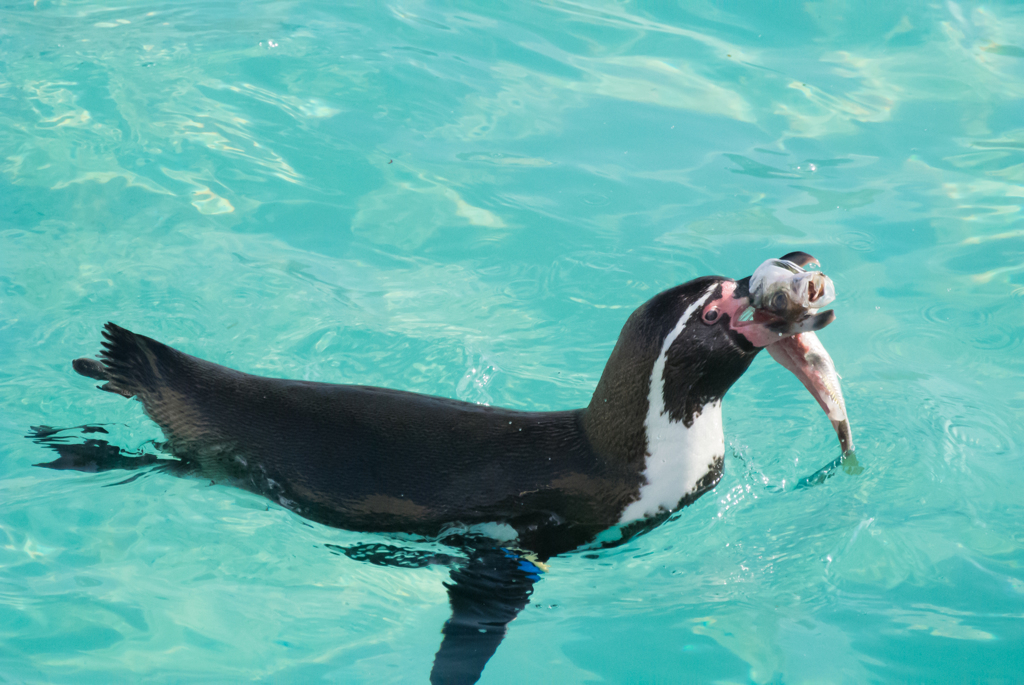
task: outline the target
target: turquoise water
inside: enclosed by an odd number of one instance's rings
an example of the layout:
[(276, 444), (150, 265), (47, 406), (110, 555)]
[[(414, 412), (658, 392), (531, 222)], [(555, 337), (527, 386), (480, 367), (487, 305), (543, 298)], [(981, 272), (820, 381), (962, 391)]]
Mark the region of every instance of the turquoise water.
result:
[(1024, 326), (1024, 7), (1017, 3), (706, 2), (378, 3), (0, 2), (0, 636), (0, 681), (22, 683), (150, 682), (425, 683), (448, 611), (444, 568), (384, 569), (334, 555), (324, 546), (382, 539), (318, 526), (244, 491), (154, 473), (122, 486), (123, 473), (83, 474), (33, 468), (53, 456), (24, 438), (29, 426), (105, 423), (122, 447), (137, 448), (161, 436), (137, 404), (98, 391), (71, 371), (69, 360), (98, 350), (100, 325), (109, 319), (216, 362), (267, 375), (386, 386), (523, 409), (551, 410), (585, 405), (627, 314), (655, 292), (702, 274), (746, 276), (765, 259), (799, 249), (814, 254), (837, 285), (837, 321), (819, 335), (841, 371), (862, 470), (804, 490), (792, 485), (839, 454), (830, 424), (795, 378), (763, 354), (724, 402), (727, 471), (716, 490), (652, 533), (596, 557), (557, 557), (484, 673), (481, 683), (800, 683), (1017, 681), (1024, 672), (1024, 493), (1022, 349)]

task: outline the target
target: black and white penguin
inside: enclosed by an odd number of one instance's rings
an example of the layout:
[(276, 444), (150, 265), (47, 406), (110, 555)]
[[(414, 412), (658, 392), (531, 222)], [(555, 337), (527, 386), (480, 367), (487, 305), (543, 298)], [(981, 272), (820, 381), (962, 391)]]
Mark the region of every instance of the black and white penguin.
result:
[[(522, 412), (383, 388), (268, 378), (247, 374), (192, 356), (108, 322), (99, 359), (75, 359), (75, 371), (106, 383), (101, 389), (138, 399), (168, 439), (164, 448), (197, 475), (259, 493), (302, 516), (330, 526), (365, 532), (400, 532), (435, 537), (484, 523), (506, 533), (462, 538), (469, 560), (452, 572), (450, 592), (453, 613), (433, 669), (432, 682), (475, 682), (517, 611), (525, 605), (542, 562), (590, 542), (601, 532), (616, 527), (624, 537), (655, 525), (715, 486), (721, 477), (725, 453), (720, 404), (728, 390), (765, 346), (805, 383), (832, 418), (845, 451), (852, 447), (832, 364), (812, 333), (834, 320), (834, 312), (817, 310), (828, 299), (821, 274), (803, 270), (814, 258), (793, 252), (745, 279), (702, 277), (655, 295), (628, 317), (588, 407), (571, 411)], [(524, 561), (527, 552), (540, 566)]]

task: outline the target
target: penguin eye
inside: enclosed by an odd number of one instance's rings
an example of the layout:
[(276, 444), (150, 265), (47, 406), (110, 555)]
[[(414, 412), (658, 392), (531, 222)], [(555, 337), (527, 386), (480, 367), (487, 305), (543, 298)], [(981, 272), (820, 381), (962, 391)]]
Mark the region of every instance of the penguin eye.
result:
[(719, 312), (717, 308), (710, 308), (706, 310), (703, 316), (703, 321), (708, 324), (715, 322), (718, 318)]

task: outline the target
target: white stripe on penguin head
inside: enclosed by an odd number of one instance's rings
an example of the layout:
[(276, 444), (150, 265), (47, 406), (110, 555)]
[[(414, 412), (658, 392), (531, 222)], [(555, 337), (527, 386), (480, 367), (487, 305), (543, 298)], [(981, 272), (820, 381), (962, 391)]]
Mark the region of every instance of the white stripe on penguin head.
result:
[(659, 355), (654, 363), (650, 380), (647, 415), (644, 423), (647, 443), (645, 482), (640, 489), (639, 498), (626, 507), (619, 521), (621, 524), (673, 510), (684, 496), (693, 491), (700, 479), (710, 470), (717, 459), (724, 455), (724, 439), (721, 420), (721, 401), (715, 401), (704, 407), (688, 429), (682, 421), (672, 421), (666, 408), (664, 396), (664, 374), (668, 350), (719, 285), (714, 282), (697, 301), (694, 301), (685, 311), (664, 341)]

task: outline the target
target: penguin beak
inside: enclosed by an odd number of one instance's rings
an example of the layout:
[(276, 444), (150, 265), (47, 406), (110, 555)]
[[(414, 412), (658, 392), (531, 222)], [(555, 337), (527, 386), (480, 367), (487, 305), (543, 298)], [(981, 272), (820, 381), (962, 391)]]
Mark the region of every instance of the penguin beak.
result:
[(812, 333), (823, 328), (835, 320), (834, 310), (817, 313), (807, 314), (795, 321), (785, 319), (771, 312), (753, 307), (747, 298), (741, 298), (737, 301), (738, 317), (730, 317), (730, 328), (758, 348), (768, 347), (792, 336), (804, 333)]
[(834, 363), (815, 333), (836, 319), (833, 310), (818, 312), (818, 308), (834, 300), (834, 289), (830, 280), (819, 272), (807, 272), (792, 264), (777, 268), (779, 260), (768, 260), (748, 280), (723, 282), (722, 297), (709, 305), (729, 316), (729, 329), (756, 348), (766, 348), (772, 357), (796, 376), (812, 395), (828, 416), (837, 435), (844, 455), (853, 450), (853, 441), (839, 380)]

